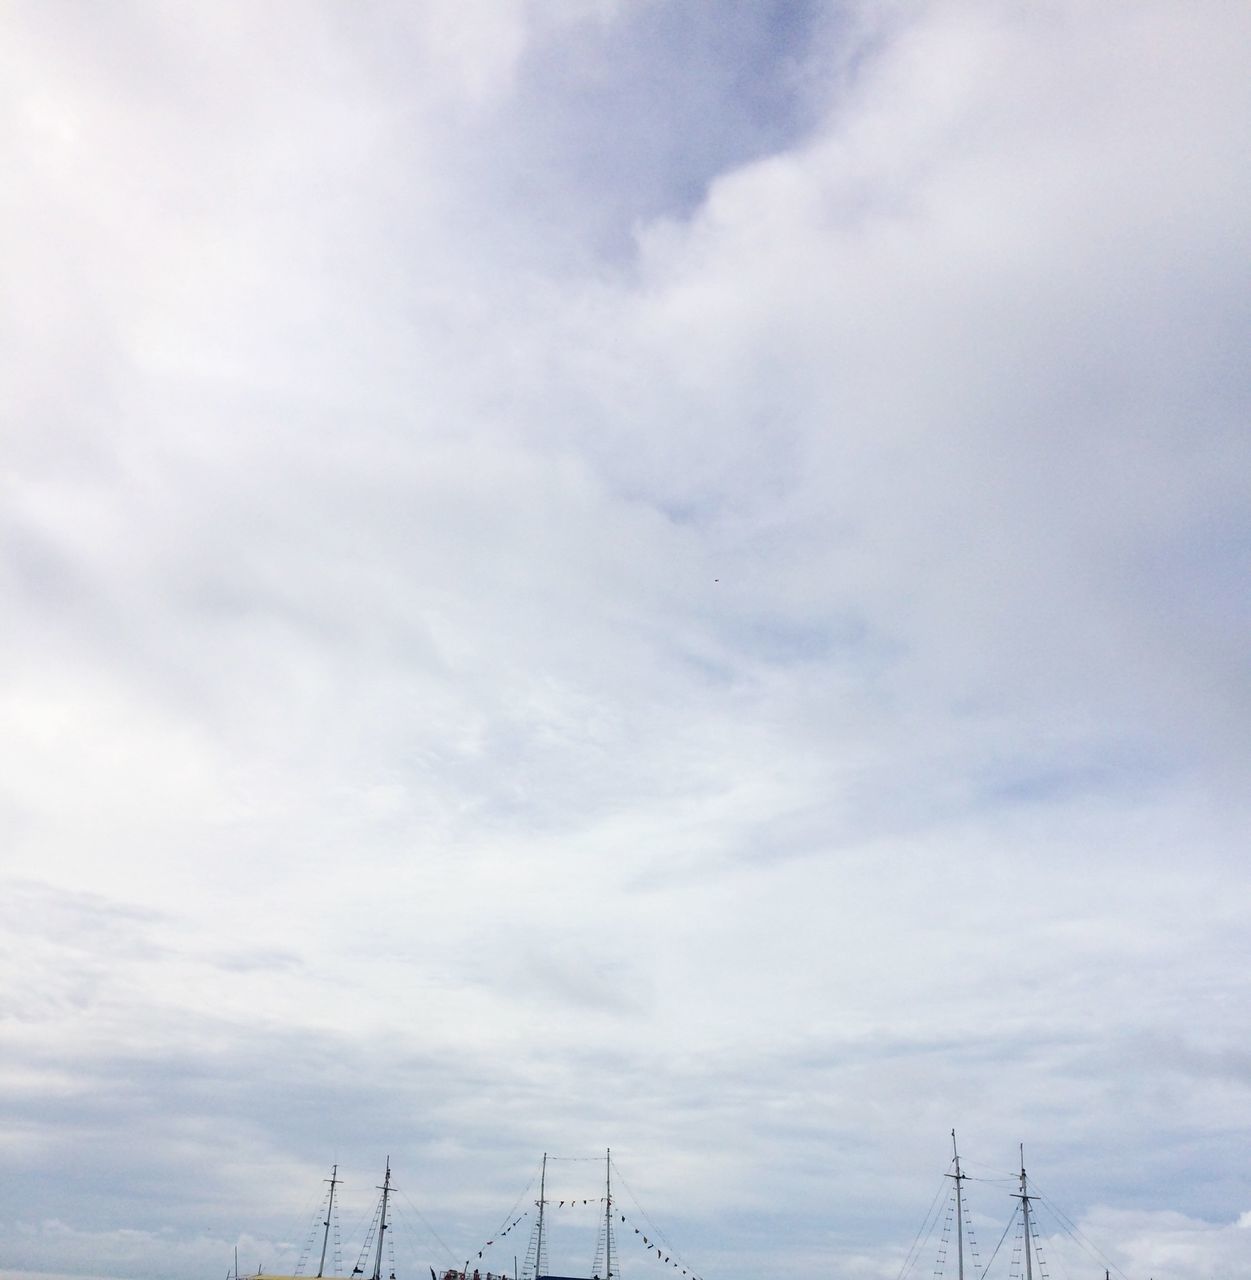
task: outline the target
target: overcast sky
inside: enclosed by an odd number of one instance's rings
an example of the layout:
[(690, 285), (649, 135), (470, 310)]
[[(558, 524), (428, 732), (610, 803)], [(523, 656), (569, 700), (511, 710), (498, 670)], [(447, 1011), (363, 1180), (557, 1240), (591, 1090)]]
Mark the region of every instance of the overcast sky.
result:
[[(466, 1258), (530, 1201), (541, 1155), (614, 1156), (624, 1182), (621, 1269), (626, 1280), (676, 1275), (633, 1237), (642, 1211), (702, 1280), (805, 1274), (895, 1280), (960, 1134), (983, 1262), (1007, 1222), (1018, 1141), (1043, 1192), (1132, 1280), (1251, 1278), (1251, 869), (1251, 360), (1251, 9), (1233, 1), (418, 0), (407, 4), (50, 2), (11, 4), (0, 21), (0, 857), (3, 861), (0, 1274), (201, 1280), (233, 1266), (290, 1269), (332, 1162), (343, 1173), (345, 1271), (389, 1154), (402, 1194), (400, 1280)], [(590, 1275), (594, 1225), (571, 1215), (551, 1239), (553, 1269)], [(1102, 1275), (1104, 1263), (1054, 1240), (1043, 1222), (1056, 1280)], [(599, 1196), (599, 1165), (554, 1163), (556, 1195)], [(529, 1222), (481, 1264), (510, 1270)]]

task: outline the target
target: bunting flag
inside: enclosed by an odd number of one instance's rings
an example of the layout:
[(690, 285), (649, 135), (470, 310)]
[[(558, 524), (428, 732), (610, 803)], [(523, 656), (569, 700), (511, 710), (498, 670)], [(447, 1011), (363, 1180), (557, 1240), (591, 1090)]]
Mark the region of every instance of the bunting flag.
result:
[[(700, 1280), (699, 1276), (692, 1270), (682, 1265), (681, 1261), (672, 1254), (665, 1255), (662, 1247), (655, 1245), (648, 1236), (644, 1235), (639, 1227), (632, 1227), (633, 1233), (640, 1236), (641, 1241), (649, 1251), (655, 1249), (658, 1261), (670, 1266), (688, 1280)], [(620, 1220), (624, 1223), (628, 1223), (625, 1214), (619, 1214)]]
[(488, 1240), (477, 1253), (478, 1258), (482, 1259), (484, 1250), (491, 1247), (495, 1244), (497, 1239), (502, 1239), (506, 1236), (528, 1216), (528, 1211), (520, 1215), (515, 1219), (495, 1238)]
[[(665, 1255), (662, 1247), (655, 1245), (650, 1238), (642, 1233), (641, 1228), (636, 1226), (631, 1228), (634, 1235), (639, 1235), (642, 1242), (649, 1252), (655, 1248), (657, 1260), (671, 1267), (689, 1280), (702, 1280), (697, 1273), (681, 1264), (681, 1260), (672, 1254)], [(601, 1197), (597, 1200), (590, 1198), (576, 1199), (563, 1199), (556, 1202), (535, 1202), (540, 1211), (545, 1203), (549, 1209), (584, 1206), (595, 1204), (615, 1206), (608, 1197)], [(488, 1240), (477, 1254), (480, 1259), (484, 1256), (484, 1251), (506, 1236), (526, 1218), (530, 1216), (528, 1210), (514, 1220), (492, 1240)], [(619, 1219), (622, 1224), (629, 1225), (627, 1216), (618, 1210)], [(470, 1280), (463, 1273), (455, 1280)], [(508, 1280), (502, 1274), (498, 1280)]]

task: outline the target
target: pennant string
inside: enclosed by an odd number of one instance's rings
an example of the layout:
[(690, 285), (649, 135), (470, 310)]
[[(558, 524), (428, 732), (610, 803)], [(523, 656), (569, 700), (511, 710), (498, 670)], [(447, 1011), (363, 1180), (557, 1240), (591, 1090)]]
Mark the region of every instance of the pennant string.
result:
[(649, 1253), (654, 1249), (656, 1253), (657, 1260), (668, 1265), (690, 1280), (702, 1280), (694, 1270), (682, 1265), (681, 1260), (671, 1252), (667, 1256), (661, 1247), (657, 1246), (652, 1239), (643, 1233), (640, 1227), (629, 1223), (625, 1214), (619, 1212), (619, 1217), (621, 1222), (631, 1227), (632, 1232), (640, 1237), (640, 1241)]

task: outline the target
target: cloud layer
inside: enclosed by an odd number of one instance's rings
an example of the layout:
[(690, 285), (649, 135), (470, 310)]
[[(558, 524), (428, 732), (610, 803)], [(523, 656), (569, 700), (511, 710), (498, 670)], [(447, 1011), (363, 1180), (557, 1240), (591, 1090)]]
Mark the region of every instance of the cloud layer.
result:
[[(1249, 22), (1224, 6), (517, 3), (492, 7), (218, 9), (28, 10), (5, 19), (3, 406), (0, 802), (4, 871), (4, 1275), (192, 1276), (232, 1262), (283, 1269), (329, 1164), (345, 1165), (347, 1210), (364, 1216), (389, 1152), (418, 1229), (409, 1272), (455, 1260), (502, 1222), (546, 1151), (588, 1157), (610, 1144), (637, 1200), (700, 1275), (736, 1277), (802, 1267), (894, 1278), (958, 1129), (973, 1158), (1010, 1171), (1019, 1139), (1056, 1204), (1129, 1275), (1245, 1276), (1248, 964), (1248, 637), (1247, 136)], [(557, 1165), (573, 1196), (599, 1194), (596, 1165)], [(594, 1229), (570, 1223), (562, 1268), (578, 1268)], [(1012, 1208), (1003, 1187), (981, 1212), (989, 1236)]]

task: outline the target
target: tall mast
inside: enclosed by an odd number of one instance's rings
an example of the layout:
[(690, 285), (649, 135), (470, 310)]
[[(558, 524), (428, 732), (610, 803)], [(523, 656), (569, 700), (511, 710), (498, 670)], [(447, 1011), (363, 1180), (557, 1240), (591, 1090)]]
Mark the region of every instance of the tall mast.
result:
[(384, 1235), (386, 1228), (386, 1216), (389, 1191), (389, 1155), (386, 1162), (386, 1169), (382, 1189), (382, 1194), (375, 1264), (372, 1280), (381, 1280), (381, 1271)]
[(611, 1186), (611, 1153), (609, 1147), (606, 1151), (606, 1203), (605, 1226), (605, 1248), (606, 1280), (614, 1280), (612, 1249), (612, 1209)]
[(1031, 1230), (1029, 1204), (1032, 1198), (1028, 1195), (1026, 1174), (1023, 1156), (1023, 1144), (1021, 1144), (1020, 1151), (1021, 1166), (1020, 1171), (1020, 1184), (1021, 1190), (1018, 1198), (1022, 1201), (1024, 1244), (1025, 1280), (1032, 1280), (1031, 1243)]
[(964, 1269), (962, 1227), (962, 1182), (966, 1176), (961, 1173), (955, 1132), (953, 1128), (952, 1135), (955, 1173), (946, 1176), (953, 1177), (955, 1186), (957, 1238), (958, 1280), (964, 1280)]
[(324, 1266), (328, 1241), (328, 1236), (333, 1215), (333, 1206), (334, 1190), (337, 1183), (337, 1163), (332, 1168), (332, 1177), (329, 1181), (330, 1187), (327, 1215), (324, 1225), (323, 1243), (319, 1265), (316, 1275), (319, 1280), (324, 1275)]
[(545, 1176), (547, 1153), (544, 1152), (541, 1170), (540, 1193), (538, 1204), (538, 1214), (536, 1240), (535, 1265), (534, 1280), (538, 1280), (542, 1264), (543, 1233), (545, 1200)]

